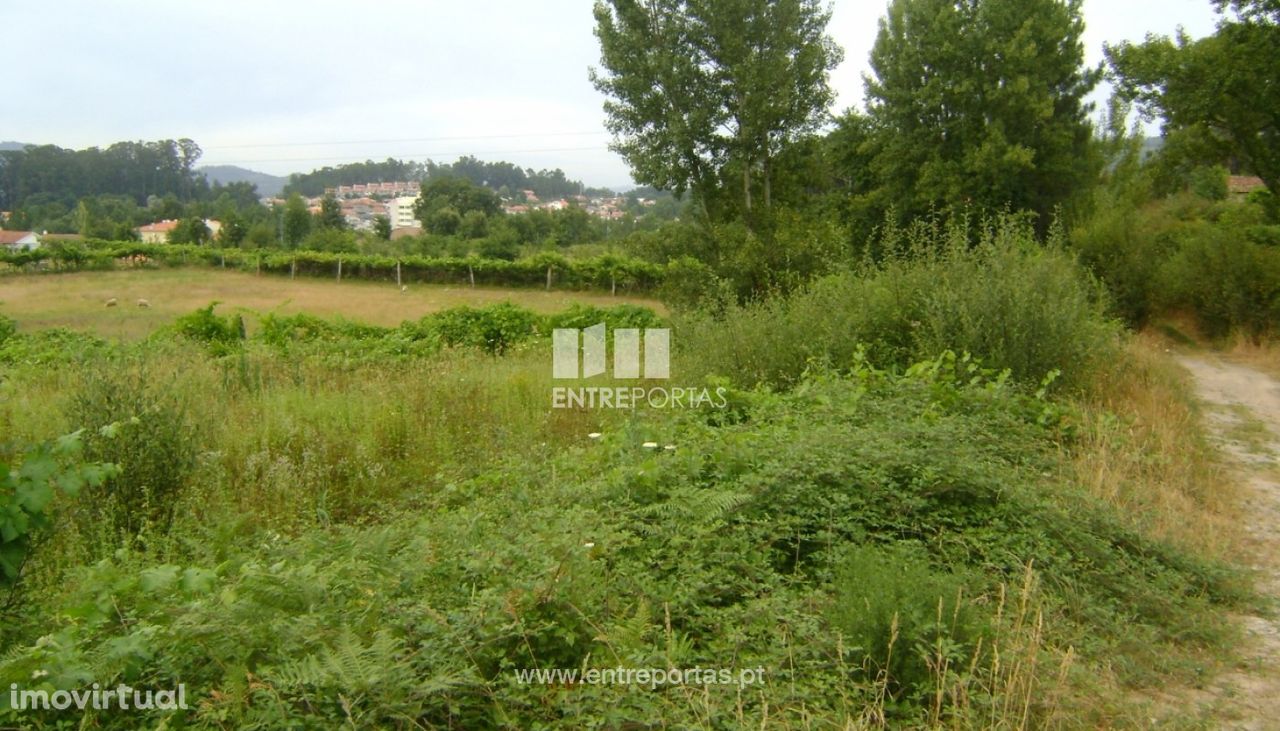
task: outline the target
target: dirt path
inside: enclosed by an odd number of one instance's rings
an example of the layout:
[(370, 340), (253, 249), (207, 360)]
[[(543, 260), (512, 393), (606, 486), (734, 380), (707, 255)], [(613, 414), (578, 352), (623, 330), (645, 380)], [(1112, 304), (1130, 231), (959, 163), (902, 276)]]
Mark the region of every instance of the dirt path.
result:
[[(1280, 383), (1266, 374), (1210, 356), (1182, 355), (1177, 360), (1192, 374), (1200, 397), (1207, 407), (1208, 428), (1229, 459), (1237, 465), (1245, 488), (1245, 530), (1248, 537), (1248, 554), (1241, 561), (1257, 570), (1256, 589), (1280, 605), (1280, 470)], [(1206, 707), (1216, 729), (1280, 730), (1280, 617), (1271, 611), (1237, 616), (1245, 631), (1240, 663), (1210, 684)]]

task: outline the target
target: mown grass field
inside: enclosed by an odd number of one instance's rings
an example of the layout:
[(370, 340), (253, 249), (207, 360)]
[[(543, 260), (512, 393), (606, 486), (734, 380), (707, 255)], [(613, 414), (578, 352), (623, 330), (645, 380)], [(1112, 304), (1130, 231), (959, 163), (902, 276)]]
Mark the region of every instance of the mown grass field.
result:
[[(286, 314), (305, 313), (388, 326), (460, 305), (480, 306), (507, 301), (540, 313), (558, 312), (576, 303), (606, 306), (625, 303), (645, 305), (662, 312), (662, 305), (652, 300), (590, 292), (410, 284), (403, 293), (392, 283), (302, 278), (293, 279), (206, 268), (181, 268), (69, 273), (52, 275), (13, 275), (0, 277), (0, 312), (16, 320), (25, 332), (60, 327), (133, 341), (212, 301), (221, 302), (220, 312), (243, 310)], [(136, 307), (137, 299), (148, 299), (151, 308)], [(120, 305), (109, 309), (104, 302), (115, 297)]]

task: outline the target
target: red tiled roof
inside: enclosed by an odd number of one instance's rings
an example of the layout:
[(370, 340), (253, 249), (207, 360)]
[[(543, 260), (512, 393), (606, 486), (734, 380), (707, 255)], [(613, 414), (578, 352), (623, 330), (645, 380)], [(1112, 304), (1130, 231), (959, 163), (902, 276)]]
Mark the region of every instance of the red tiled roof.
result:
[(0, 230), (0, 244), (5, 245), (11, 245), (16, 244), (21, 240), (32, 235), (32, 231), (16, 231)]
[(178, 225), (180, 221), (172, 220), (167, 220), (141, 226), (138, 230), (142, 233), (167, 233), (174, 230)]
[(1228, 189), (1231, 193), (1238, 194), (1247, 194), (1255, 190), (1266, 188), (1260, 177), (1248, 176), (1230, 176), (1228, 179)]

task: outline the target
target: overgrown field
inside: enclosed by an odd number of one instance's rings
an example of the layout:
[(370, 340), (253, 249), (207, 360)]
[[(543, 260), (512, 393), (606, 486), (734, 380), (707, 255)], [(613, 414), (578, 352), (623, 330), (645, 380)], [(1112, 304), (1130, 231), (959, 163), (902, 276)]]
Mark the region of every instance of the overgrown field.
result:
[[(511, 305), (451, 310), (389, 328), (279, 313), (246, 324), (227, 308), (196, 310), (139, 342), (119, 343), (59, 332), (4, 331), (0, 419), (7, 462), (29, 464), (0, 495), (8, 573), (0, 573), (0, 685), (55, 690), (124, 683), (143, 689), (186, 686), (192, 709), (147, 716), (172, 728), (592, 728), (1141, 727), (1150, 722), (1131, 689), (1197, 679), (1230, 645), (1220, 612), (1252, 599), (1247, 584), (1230, 566), (1234, 504), (1195, 428), (1180, 381), (1106, 318), (1103, 294), (1057, 244), (1039, 245), (1026, 230), (1007, 223), (971, 249), (930, 228), (901, 233), (886, 249), (932, 248), (935, 254), (893, 257), (827, 278), (785, 301), (680, 314), (672, 319), (672, 385), (726, 389), (726, 408), (624, 411), (551, 409), (550, 327), (658, 325), (657, 314), (629, 306), (541, 315)], [(761, 669), (758, 684), (525, 683), (518, 670), (585, 669)], [(0, 724), (134, 728), (139, 718), (121, 713), (5, 710)], [(79, 437), (42, 451), (34, 446), (80, 429)]]

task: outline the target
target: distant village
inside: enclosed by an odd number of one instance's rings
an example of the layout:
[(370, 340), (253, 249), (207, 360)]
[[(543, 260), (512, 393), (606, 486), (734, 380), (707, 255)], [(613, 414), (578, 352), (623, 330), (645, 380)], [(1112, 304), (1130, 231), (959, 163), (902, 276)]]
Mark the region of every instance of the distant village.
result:
[[(422, 234), (422, 224), (414, 217), (414, 207), (420, 195), (420, 183), (415, 181), (357, 184), (326, 188), (323, 196), (305, 199), (312, 214), (319, 214), (323, 198), (331, 196), (339, 202), (346, 222), (352, 230), (374, 232), (376, 219), (383, 215), (389, 220), (393, 239)], [(574, 195), (543, 201), (531, 190), (525, 189), (501, 197), (503, 211), (509, 215), (522, 215), (538, 210), (557, 211), (576, 206), (592, 216), (607, 220), (623, 219), (631, 202), (626, 196), (600, 197)], [(74, 234), (56, 234), (0, 230), (0, 249), (16, 250), (37, 248), (42, 241), (77, 240), (82, 237)], [(134, 230), (142, 243), (165, 243), (180, 221), (167, 219), (140, 226)], [(285, 205), (285, 198), (263, 197), (260, 202), (268, 208)], [(217, 219), (204, 219), (212, 237), (217, 237), (222, 224)], [(650, 198), (640, 198), (633, 201), (646, 208), (654, 206), (656, 201)], [(7, 216), (7, 212), (0, 212), (0, 223)]]
[[(393, 238), (421, 233), (422, 225), (414, 216), (414, 207), (419, 197), (420, 183), (410, 181), (358, 184), (326, 188), (323, 196), (306, 199), (312, 213), (319, 213), (322, 199), (331, 196), (339, 202), (345, 219), (351, 228), (358, 231), (373, 231), (376, 217), (385, 215), (390, 221)], [(522, 215), (535, 210), (558, 211), (577, 205), (590, 215), (609, 220), (617, 220), (624, 217), (628, 201), (626, 197), (592, 197), (577, 195), (543, 201), (531, 190), (526, 189), (502, 198), (503, 211), (510, 215)], [(264, 198), (262, 202), (269, 207), (284, 204), (284, 200), (279, 198)], [(655, 200), (642, 198), (637, 201), (641, 206), (650, 207), (655, 204)]]

